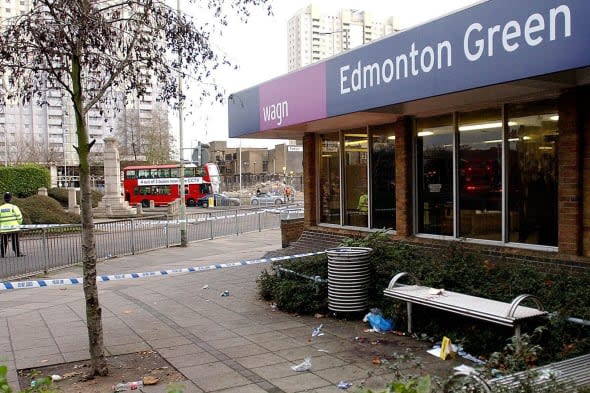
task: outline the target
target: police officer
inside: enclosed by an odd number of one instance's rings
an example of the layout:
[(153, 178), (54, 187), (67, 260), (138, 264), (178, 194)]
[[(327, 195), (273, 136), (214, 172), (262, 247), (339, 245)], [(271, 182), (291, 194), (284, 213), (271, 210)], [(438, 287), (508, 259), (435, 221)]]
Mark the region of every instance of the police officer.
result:
[(0, 249), (1, 253), (1, 257), (4, 257), (7, 251), (8, 241), (8, 237), (11, 236), (12, 240), (12, 247), (17, 257), (25, 256), (20, 252), (19, 237), (19, 230), (18, 225), (22, 224), (22, 215), (20, 209), (15, 205), (11, 204), (12, 196), (10, 192), (6, 192), (4, 195), (4, 204), (0, 205), (0, 225), (1, 245)]

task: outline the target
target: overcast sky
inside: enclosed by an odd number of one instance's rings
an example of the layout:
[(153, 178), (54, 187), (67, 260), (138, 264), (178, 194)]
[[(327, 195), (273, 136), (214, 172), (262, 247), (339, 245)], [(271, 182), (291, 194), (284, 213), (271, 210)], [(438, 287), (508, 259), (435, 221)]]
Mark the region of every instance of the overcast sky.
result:
[[(239, 70), (225, 71), (217, 74), (217, 82), (222, 85), (228, 95), (232, 93), (258, 84), (287, 73), (287, 21), (300, 9), (312, 3), (310, 0), (274, 0), (272, 4), (274, 15), (269, 17), (262, 9), (254, 11), (247, 24), (236, 22), (223, 29), (223, 35), (212, 40), (216, 48), (224, 52), (233, 62), (239, 66)], [(374, 14), (397, 17), (402, 28), (408, 28), (428, 21), (481, 1), (482, 0), (315, 0), (322, 9), (348, 8), (369, 11)], [(215, 140), (228, 140), (228, 145), (236, 147), (240, 144), (239, 139), (228, 139), (227, 106), (222, 104), (213, 104), (207, 103), (199, 107), (194, 104), (186, 108), (188, 114), (183, 124), (184, 147), (196, 146), (197, 141), (206, 143)], [(281, 141), (242, 139), (242, 147), (266, 146), (273, 146)], [(177, 114), (173, 114), (171, 122), (176, 136), (178, 132)], [(190, 89), (187, 95), (191, 96)]]

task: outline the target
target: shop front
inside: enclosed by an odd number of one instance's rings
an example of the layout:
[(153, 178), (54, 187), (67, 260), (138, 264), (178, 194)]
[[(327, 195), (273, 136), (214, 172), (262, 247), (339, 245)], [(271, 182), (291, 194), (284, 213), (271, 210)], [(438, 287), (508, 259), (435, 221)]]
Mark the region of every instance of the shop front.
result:
[(304, 140), (305, 227), (340, 233), (389, 230), (393, 239), (432, 243), (458, 241), (520, 255), (525, 252), (585, 265), (590, 251), (590, 74), (590, 4), (584, 0), (541, 1), (532, 0), (489, 0), (423, 25), (396, 34), (246, 90), (229, 96), (229, 137), (291, 138)]

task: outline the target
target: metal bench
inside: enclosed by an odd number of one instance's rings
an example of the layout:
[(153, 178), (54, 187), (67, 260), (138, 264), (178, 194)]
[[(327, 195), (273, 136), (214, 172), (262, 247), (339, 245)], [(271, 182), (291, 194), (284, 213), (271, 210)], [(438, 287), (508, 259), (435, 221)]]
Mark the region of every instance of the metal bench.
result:
[[(385, 296), (404, 301), (407, 305), (408, 332), (412, 333), (412, 304), (417, 304), (458, 314), (514, 328), (518, 343), (520, 340), (520, 324), (523, 320), (547, 315), (540, 300), (535, 296), (527, 294), (519, 295), (510, 303), (503, 302), (444, 290), (438, 290), (421, 285), (414, 275), (405, 271), (394, 276), (384, 291)], [(412, 278), (416, 284), (412, 285), (403, 285), (397, 283), (404, 275)], [(537, 308), (526, 307), (520, 304), (527, 300), (532, 301)]]
[[(590, 386), (590, 354), (586, 354), (581, 356), (538, 367), (531, 370), (516, 373), (487, 380), (483, 379), (480, 375), (474, 372), (458, 372), (454, 374), (445, 386), (444, 392), (453, 392), (469, 383), (475, 388), (479, 388), (479, 390), (469, 390), (472, 391), (480, 391), (486, 393), (491, 393), (499, 388), (503, 391), (510, 391), (518, 389), (522, 381), (528, 381), (535, 392), (544, 390), (550, 387), (553, 381), (558, 384), (563, 384), (563, 391), (576, 391), (576, 388)], [(459, 382), (459, 386), (455, 385)]]

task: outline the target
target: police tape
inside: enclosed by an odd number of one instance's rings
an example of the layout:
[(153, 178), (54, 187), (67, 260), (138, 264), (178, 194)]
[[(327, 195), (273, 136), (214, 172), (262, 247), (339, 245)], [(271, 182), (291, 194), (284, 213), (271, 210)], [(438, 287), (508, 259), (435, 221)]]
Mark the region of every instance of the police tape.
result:
[[(285, 256), (248, 260), (236, 262), (213, 264), (211, 265), (155, 271), (136, 273), (125, 273), (110, 275), (101, 275), (97, 276), (97, 282), (105, 282), (144, 278), (190, 273), (202, 272), (242, 266), (261, 264), (265, 263), (283, 261), (300, 258), (325, 254), (325, 251), (305, 253)], [(0, 282), (0, 291), (30, 288), (39, 288), (53, 286), (76, 285), (84, 283), (81, 276), (76, 278), (63, 278), (21, 281), (14, 281)]]
[[(229, 215), (211, 216), (196, 218), (188, 218), (185, 220), (180, 220), (176, 219), (172, 220), (133, 220), (136, 226), (179, 225), (181, 222), (185, 222), (189, 224), (200, 223), (209, 221), (213, 221), (239, 218), (267, 213), (280, 214), (280, 213), (295, 214), (303, 214), (303, 209), (299, 208), (293, 209), (275, 208), (277, 209), (268, 209), (258, 210), (254, 212), (242, 213)], [(3, 227), (4, 230), (35, 229), (64, 228), (65, 227), (79, 227), (79, 224), (22, 224), (24, 225), (19, 225)], [(114, 224), (106, 222), (106, 225), (112, 225)], [(201, 214), (213, 214), (211, 213), (198, 213)]]

